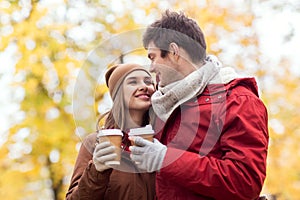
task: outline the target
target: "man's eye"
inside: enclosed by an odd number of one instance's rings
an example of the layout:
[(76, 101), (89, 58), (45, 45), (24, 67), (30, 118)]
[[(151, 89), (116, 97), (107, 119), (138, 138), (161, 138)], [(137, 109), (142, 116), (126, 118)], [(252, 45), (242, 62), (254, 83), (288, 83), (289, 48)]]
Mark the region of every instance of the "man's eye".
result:
[(154, 58), (154, 56), (150, 55), (147, 57), (151, 60), (155, 59)]

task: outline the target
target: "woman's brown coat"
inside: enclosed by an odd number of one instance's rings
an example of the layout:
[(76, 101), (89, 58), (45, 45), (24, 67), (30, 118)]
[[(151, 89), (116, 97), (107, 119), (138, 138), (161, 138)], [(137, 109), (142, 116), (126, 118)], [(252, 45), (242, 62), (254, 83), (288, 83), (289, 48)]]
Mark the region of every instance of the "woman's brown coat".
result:
[(85, 138), (79, 152), (76, 162), (71, 180), (70, 186), (66, 195), (66, 200), (100, 200), (104, 199), (121, 200), (153, 200), (155, 197), (155, 173), (140, 173), (134, 163), (129, 159), (129, 152), (123, 150), (121, 164), (121, 170), (113, 169), (109, 169), (102, 172), (97, 171), (92, 161), (92, 154), (94, 150), (96, 139), (96, 133), (93, 133)]

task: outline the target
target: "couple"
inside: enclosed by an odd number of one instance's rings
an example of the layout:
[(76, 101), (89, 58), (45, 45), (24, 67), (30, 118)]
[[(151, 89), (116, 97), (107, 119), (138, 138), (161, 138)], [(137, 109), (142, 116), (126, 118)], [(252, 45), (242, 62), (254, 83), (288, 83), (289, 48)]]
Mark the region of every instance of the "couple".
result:
[[(267, 113), (265, 106), (259, 98), (256, 82), (253, 78), (239, 78), (231, 68), (225, 68), (215, 59), (206, 55), (206, 45), (203, 34), (196, 22), (181, 13), (167, 11), (163, 16), (148, 27), (143, 37), (143, 43), (148, 52), (148, 56), (151, 61), (150, 71), (156, 73), (158, 88), (156, 92), (149, 72), (139, 65), (133, 64), (119, 64), (109, 69), (105, 76), (107, 85), (114, 103), (112, 109), (107, 115), (104, 128), (120, 128), (125, 134), (122, 145), (123, 151), (121, 165), (123, 170), (113, 169), (103, 163), (114, 158), (113, 148), (109, 142), (100, 143), (95, 146), (96, 133), (89, 135), (84, 141), (79, 153), (69, 189), (66, 196), (67, 200), (78, 199), (161, 199), (165, 200), (174, 199), (218, 199), (222, 200), (253, 199), (258, 199), (266, 174), (266, 162), (268, 142)], [(156, 138), (153, 143), (138, 137), (128, 138), (128, 129), (143, 126), (152, 123), (156, 133)], [(132, 139), (138, 146), (129, 146)], [(135, 169), (134, 174), (128, 171)]]

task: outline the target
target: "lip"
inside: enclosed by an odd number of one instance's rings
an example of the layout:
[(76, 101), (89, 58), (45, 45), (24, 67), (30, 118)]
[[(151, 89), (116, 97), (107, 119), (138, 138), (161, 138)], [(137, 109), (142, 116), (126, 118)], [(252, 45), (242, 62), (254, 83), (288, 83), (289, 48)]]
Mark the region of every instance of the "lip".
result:
[(150, 95), (146, 93), (141, 93), (143, 94), (139, 94), (135, 95), (135, 97), (141, 99), (145, 100), (149, 100), (150, 99)]

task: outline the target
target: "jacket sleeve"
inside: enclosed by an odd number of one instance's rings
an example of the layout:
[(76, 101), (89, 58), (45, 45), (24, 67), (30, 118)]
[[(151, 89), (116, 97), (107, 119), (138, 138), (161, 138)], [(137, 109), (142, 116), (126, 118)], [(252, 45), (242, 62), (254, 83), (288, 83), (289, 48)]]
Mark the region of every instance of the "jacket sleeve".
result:
[[(222, 156), (218, 157), (199, 155), (199, 153), (195, 153), (168, 147), (164, 163), (171, 163), (160, 170), (160, 177), (169, 179), (172, 182), (180, 183), (182, 188), (198, 194), (211, 197), (214, 199), (254, 199), (258, 197), (262, 187), (266, 174), (266, 162), (268, 143), (267, 112), (265, 107), (259, 99), (251, 96), (240, 96), (228, 104), (226, 109), (224, 107), (224, 112), (219, 114), (219, 118), (225, 118), (220, 124), (221, 135), (219, 139)], [(174, 161), (170, 162), (174, 157), (179, 158)]]
[(88, 136), (83, 143), (80, 149), (75, 165), (70, 185), (68, 191), (66, 195), (66, 200), (91, 200), (96, 199), (94, 200), (104, 199), (105, 191), (106, 191), (112, 169), (109, 169), (102, 172), (98, 172), (95, 167), (92, 161), (92, 154), (90, 153), (93, 148), (91, 145), (95, 143), (90, 141), (92, 137)]

